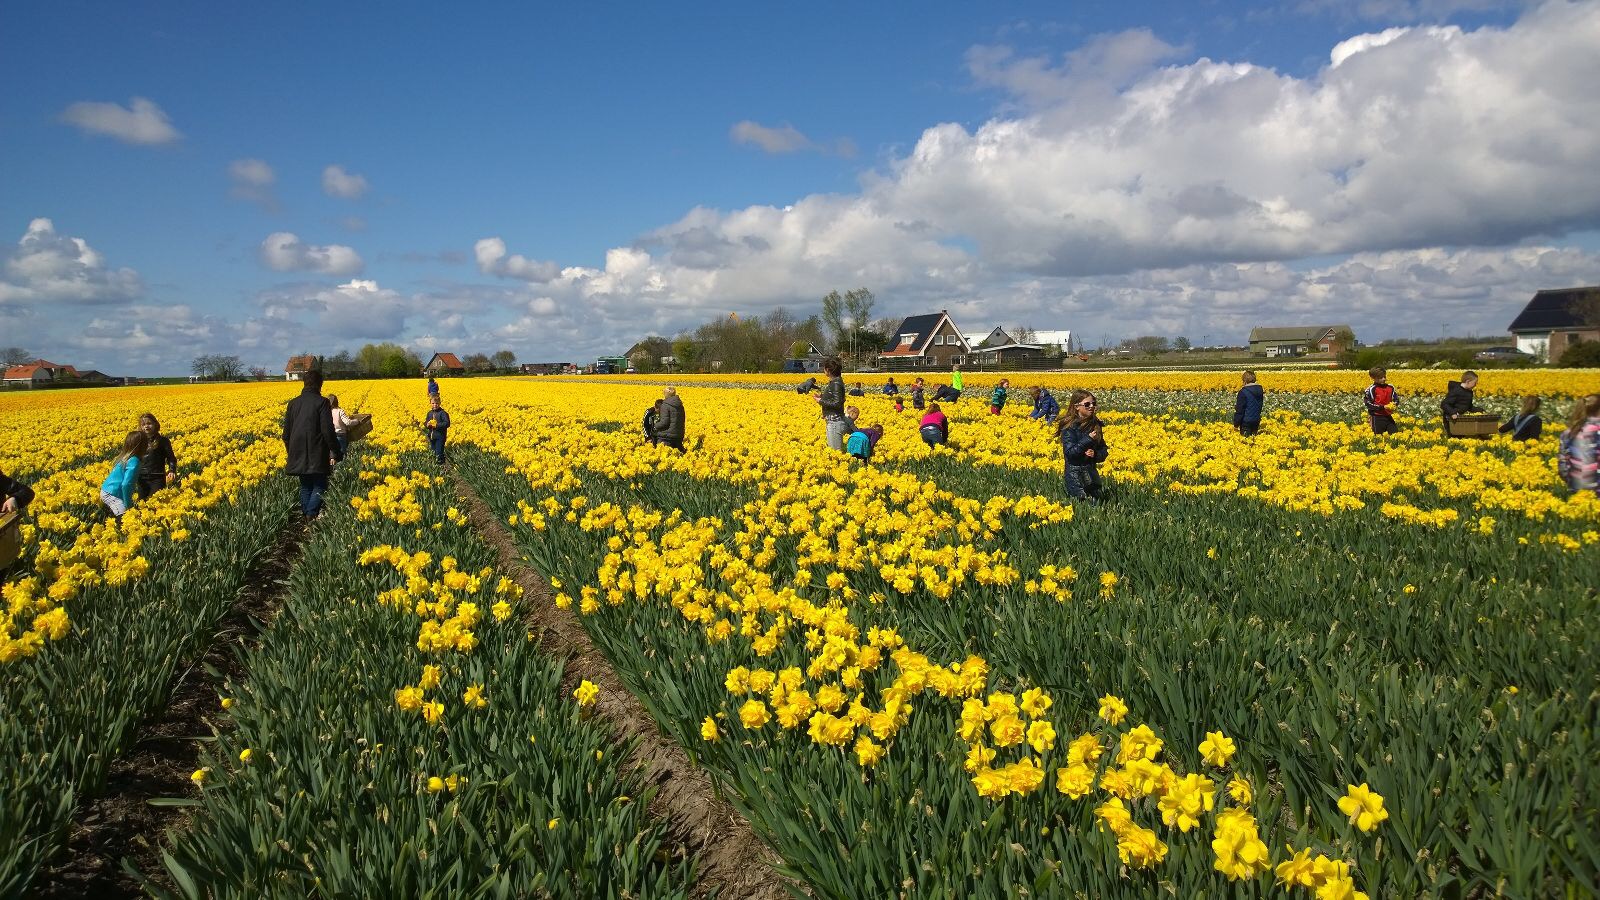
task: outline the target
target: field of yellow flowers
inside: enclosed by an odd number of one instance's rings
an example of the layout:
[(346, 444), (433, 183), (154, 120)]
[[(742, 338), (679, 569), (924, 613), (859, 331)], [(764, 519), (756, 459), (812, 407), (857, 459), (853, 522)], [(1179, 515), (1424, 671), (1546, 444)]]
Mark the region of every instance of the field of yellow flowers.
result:
[[(559, 665), (534, 653), (517, 624), (521, 593), (498, 575), (442, 476), (461, 479), (487, 501), (661, 727), (708, 769), (814, 896), (1441, 896), (1580, 894), (1600, 878), (1600, 801), (1592, 778), (1600, 705), (1595, 576), (1600, 554), (1600, 502), (1566, 496), (1554, 474), (1554, 441), (1445, 440), (1428, 414), (1442, 385), (1396, 383), (1418, 405), (1399, 436), (1371, 436), (1346, 373), (1263, 373), (1270, 414), (1259, 437), (1242, 440), (1226, 426), (1235, 374), (1162, 372), (1163, 384), (1096, 374), (1110, 450), (1107, 503), (1074, 507), (1064, 498), (1057, 445), (1021, 403), (990, 417), (982, 375), (952, 409), (952, 447), (930, 451), (884, 396), (858, 398), (862, 421), (886, 428), (871, 466), (823, 450), (815, 403), (775, 377), (680, 383), (689, 418), (687, 453), (644, 445), (637, 424), (660, 387), (601, 379), (445, 381), (453, 467), (441, 474), (421, 449), (422, 389), (376, 385), (357, 402), (382, 425), (334, 481), (335, 514), (314, 528), (282, 613), (244, 663), (195, 782), (193, 822), (172, 837), (165, 871), (184, 894), (228, 896), (361, 892), (537, 893), (578, 882), (592, 895), (679, 896), (693, 874), (657, 861), (660, 835), (577, 698), (559, 692)], [(236, 590), (239, 573), (290, 512), (275, 424), (289, 388), (256, 386), (148, 393), (38, 416), (0, 449), (0, 466), (72, 499), (37, 503), (30, 555), (6, 580), (8, 642), (24, 645), (0, 669), (13, 719), (0, 730), (9, 770), (30, 772), (3, 806), (0, 894), (22, 893), (85, 793)], [(107, 527), (86, 507), (119, 434), (155, 396), (190, 476), (144, 520)], [(1535, 391), (1553, 402), (1593, 389), (1595, 373), (1494, 373), (1483, 382), (1492, 409)], [(119, 689), (75, 697), (65, 678), (99, 678)]]

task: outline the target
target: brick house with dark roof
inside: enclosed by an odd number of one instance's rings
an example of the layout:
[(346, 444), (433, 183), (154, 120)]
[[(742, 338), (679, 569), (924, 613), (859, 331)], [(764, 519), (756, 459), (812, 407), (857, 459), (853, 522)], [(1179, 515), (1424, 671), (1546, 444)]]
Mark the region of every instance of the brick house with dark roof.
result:
[(944, 309), (937, 313), (907, 317), (889, 340), (877, 359), (881, 367), (896, 369), (944, 368), (960, 362), (970, 350), (966, 340)]
[(1565, 289), (1538, 291), (1508, 327), (1520, 350), (1549, 361), (1559, 361), (1563, 353), (1573, 345), (1585, 341), (1600, 340), (1600, 285)]

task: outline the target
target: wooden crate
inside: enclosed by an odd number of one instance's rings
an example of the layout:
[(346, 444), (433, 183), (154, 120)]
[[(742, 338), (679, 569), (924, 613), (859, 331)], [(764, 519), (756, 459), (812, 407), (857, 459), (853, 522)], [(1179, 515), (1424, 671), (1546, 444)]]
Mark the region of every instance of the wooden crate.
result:
[(1497, 433), (1500, 423), (1497, 416), (1490, 414), (1465, 414), (1453, 419), (1445, 419), (1447, 434), (1453, 437), (1487, 438)]
[(352, 443), (370, 434), (373, 426), (371, 414), (358, 414), (351, 417), (351, 422), (346, 429), (347, 440)]
[(22, 547), (20, 524), (21, 517), (19, 512), (13, 512), (0, 516), (0, 570), (5, 568), (20, 558)]

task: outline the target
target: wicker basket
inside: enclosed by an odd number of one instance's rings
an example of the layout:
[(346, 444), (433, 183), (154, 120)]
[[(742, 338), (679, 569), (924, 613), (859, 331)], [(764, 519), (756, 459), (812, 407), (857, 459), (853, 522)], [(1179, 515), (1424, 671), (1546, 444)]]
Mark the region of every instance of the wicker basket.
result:
[(5, 568), (20, 558), (22, 547), (20, 524), (21, 517), (19, 512), (12, 512), (0, 516), (0, 570)]
[(352, 443), (370, 434), (373, 426), (371, 414), (358, 414), (351, 417), (351, 422), (346, 429), (347, 440)]
[(1497, 433), (1500, 425), (1499, 418), (1492, 414), (1464, 414), (1453, 419), (1445, 418), (1446, 433), (1453, 437), (1487, 438)]

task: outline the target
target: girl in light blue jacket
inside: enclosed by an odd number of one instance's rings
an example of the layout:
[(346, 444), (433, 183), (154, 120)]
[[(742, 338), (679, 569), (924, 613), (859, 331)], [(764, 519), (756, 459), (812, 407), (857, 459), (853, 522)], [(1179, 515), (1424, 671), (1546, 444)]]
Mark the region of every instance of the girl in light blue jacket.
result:
[(147, 450), (147, 439), (143, 431), (135, 430), (127, 435), (121, 452), (114, 462), (111, 470), (101, 486), (100, 500), (118, 521), (132, 504), (137, 483), (140, 458)]

